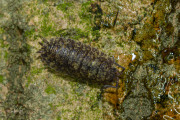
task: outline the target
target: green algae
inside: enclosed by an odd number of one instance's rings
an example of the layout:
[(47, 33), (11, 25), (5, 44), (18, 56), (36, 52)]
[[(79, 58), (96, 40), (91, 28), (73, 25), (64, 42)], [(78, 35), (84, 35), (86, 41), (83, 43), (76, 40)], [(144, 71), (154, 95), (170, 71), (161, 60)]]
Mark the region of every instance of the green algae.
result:
[(63, 12), (67, 12), (69, 8), (70, 9), (73, 5), (73, 3), (67, 3), (69, 2), (65, 3), (64, 3), (57, 5), (57, 9), (63, 11)]
[(48, 95), (49, 94), (56, 94), (56, 92), (55, 88), (49, 85), (48, 87), (47, 85), (47, 89), (46, 87), (45, 91)]
[(3, 83), (4, 77), (3, 79), (3, 75), (0, 75), (0, 83)]
[(146, 23), (142, 29), (142, 32), (141, 30), (137, 32), (136, 37), (135, 35), (134, 41), (138, 42), (147, 41), (148, 39), (152, 39), (156, 37), (156, 31), (154, 29), (153, 25), (147, 23), (147, 25)]
[(89, 33), (80, 29), (81, 28), (72, 28), (70, 29), (64, 29), (56, 31), (54, 35), (66, 38), (69, 38), (77, 40), (81, 38), (88, 38), (88, 35)]
[(82, 19), (81, 22), (86, 22), (91, 23), (92, 14), (90, 12), (88, 8), (90, 8), (90, 3), (91, 5), (92, 1), (90, 1), (83, 3), (81, 6), (81, 11), (79, 13), (80, 18)]
[(44, 68), (40, 68), (32, 67), (31, 74), (32, 76), (35, 75), (42, 73), (42, 72)]
[(53, 26), (55, 25), (50, 21), (48, 12), (44, 17), (43, 22), (42, 20), (41, 32), (43, 36), (47, 36), (53, 34), (51, 33), (55, 31), (55, 30)]

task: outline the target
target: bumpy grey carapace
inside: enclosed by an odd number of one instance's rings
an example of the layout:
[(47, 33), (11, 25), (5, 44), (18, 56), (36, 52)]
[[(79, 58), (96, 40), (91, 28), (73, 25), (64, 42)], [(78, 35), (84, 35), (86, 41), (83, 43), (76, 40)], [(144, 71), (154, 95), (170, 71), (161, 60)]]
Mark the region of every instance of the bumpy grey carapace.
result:
[[(124, 67), (121, 66), (114, 61), (114, 59), (101, 52), (97, 49), (88, 45), (69, 39), (59, 38), (53, 38), (48, 41), (44, 39), (43, 42), (38, 43), (43, 47), (37, 52), (41, 54), (40, 55), (39, 57), (41, 58), (42, 62), (49, 66), (51, 68), (57, 71), (62, 71), (67, 73), (71, 76), (82, 78), (82, 80), (87, 80), (91, 82), (101, 83), (106, 84), (108, 84), (119, 79), (120, 74), (124, 71)], [(122, 71), (120, 71), (116, 68), (117, 66), (122, 68)]]

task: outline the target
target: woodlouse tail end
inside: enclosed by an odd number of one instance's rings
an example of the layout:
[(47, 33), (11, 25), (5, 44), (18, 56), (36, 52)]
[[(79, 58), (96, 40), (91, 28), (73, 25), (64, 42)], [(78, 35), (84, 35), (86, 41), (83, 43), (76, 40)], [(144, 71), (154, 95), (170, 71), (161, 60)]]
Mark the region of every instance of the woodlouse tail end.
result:
[(44, 53), (42, 52), (44, 51), (40, 50), (35, 53)]
[(42, 40), (44, 42), (39, 42), (40, 45), (44, 43), (48, 44), (49, 46), (49, 42), (44, 38), (45, 37), (39, 36)]
[(36, 59), (41, 59), (41, 56), (37, 56)]
[(49, 43), (46, 39), (42, 37), (43, 42), (49, 45)]

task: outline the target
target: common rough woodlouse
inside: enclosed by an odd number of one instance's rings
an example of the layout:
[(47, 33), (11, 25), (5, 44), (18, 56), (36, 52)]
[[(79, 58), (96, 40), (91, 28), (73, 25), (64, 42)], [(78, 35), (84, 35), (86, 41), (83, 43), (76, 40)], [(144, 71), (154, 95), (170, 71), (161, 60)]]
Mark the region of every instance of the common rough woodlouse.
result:
[[(62, 71), (67, 73), (71, 76), (74, 76), (82, 79), (83, 80), (88, 80), (89, 82), (96, 83), (104, 84), (103, 88), (102, 90), (109, 87), (117, 88), (118, 86), (119, 77), (125, 69), (125, 68), (115, 62), (114, 59), (101, 52), (97, 49), (88, 45), (84, 44), (80, 42), (75, 42), (74, 40), (61, 38), (52, 38), (49, 43), (47, 40), (43, 39), (43, 42), (39, 42), (39, 44), (43, 47), (37, 52), (41, 54), (39, 56), (43, 63), (47, 64), (50, 68), (54, 69), (57, 71)], [(108, 84), (116, 80), (116, 86), (106, 85), (105, 84)], [(121, 67), (122, 71), (120, 72), (115, 66)]]

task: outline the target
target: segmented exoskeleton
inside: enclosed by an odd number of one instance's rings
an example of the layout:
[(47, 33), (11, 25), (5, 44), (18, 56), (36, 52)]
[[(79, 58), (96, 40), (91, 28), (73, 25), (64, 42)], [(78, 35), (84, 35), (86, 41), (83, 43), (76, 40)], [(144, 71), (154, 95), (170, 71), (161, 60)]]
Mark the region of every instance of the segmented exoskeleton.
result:
[[(102, 83), (106, 86), (103, 87), (112, 87), (116, 88), (118, 87), (118, 83), (119, 77), (124, 70), (125, 68), (116, 63), (113, 58), (112, 58), (101, 52), (97, 49), (88, 45), (84, 44), (80, 42), (75, 42), (74, 40), (61, 38), (53, 38), (49, 40), (51, 41), (50, 42), (44, 39), (43, 42), (38, 43), (43, 47), (37, 52), (41, 54), (40, 55), (41, 60), (51, 68), (55, 69), (57, 71), (62, 71), (68, 73), (69, 75), (78, 77), (82, 79), (83, 80), (87, 80), (93, 83)], [(110, 83), (113, 81), (117, 81), (116, 86), (105, 85)], [(121, 72), (116, 68), (117, 66), (122, 68)]]

